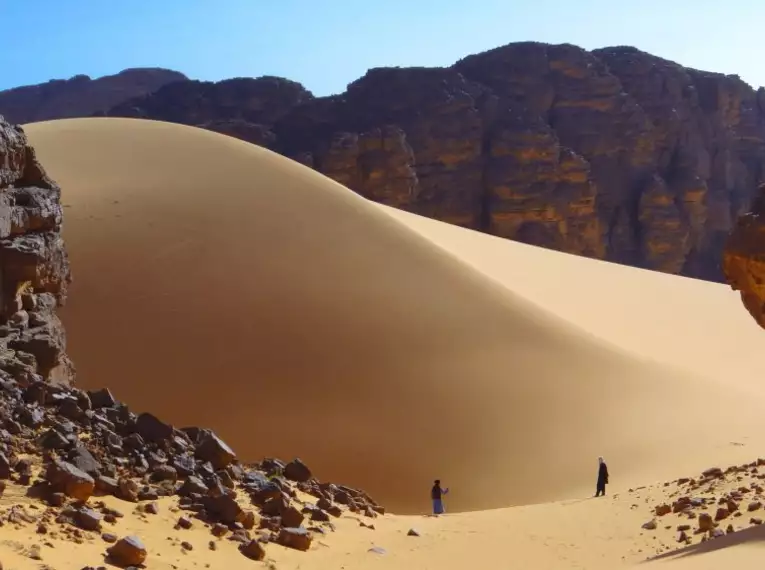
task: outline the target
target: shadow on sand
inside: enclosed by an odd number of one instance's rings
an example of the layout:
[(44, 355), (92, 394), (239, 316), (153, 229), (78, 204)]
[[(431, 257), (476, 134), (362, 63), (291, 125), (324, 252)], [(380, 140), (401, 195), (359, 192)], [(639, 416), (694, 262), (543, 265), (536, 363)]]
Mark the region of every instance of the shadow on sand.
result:
[(700, 543), (691, 545), (681, 549), (665, 553), (648, 558), (644, 563), (662, 560), (677, 559), (707, 553), (742, 544), (761, 542), (765, 548), (765, 525), (758, 525)]

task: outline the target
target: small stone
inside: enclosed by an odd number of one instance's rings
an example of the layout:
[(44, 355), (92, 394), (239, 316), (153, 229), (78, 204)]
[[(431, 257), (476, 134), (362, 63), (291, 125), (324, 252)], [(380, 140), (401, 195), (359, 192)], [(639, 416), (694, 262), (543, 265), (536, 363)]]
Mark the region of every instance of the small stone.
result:
[(28, 557), (34, 560), (42, 560), (41, 552), (41, 548), (39, 545), (35, 544), (29, 548), (28, 555)]
[(700, 531), (711, 531), (714, 527), (714, 522), (710, 514), (706, 513), (701, 513), (698, 518), (698, 527)]
[(110, 533), (103, 533), (102, 532), (101, 537), (105, 542), (110, 543), (112, 544), (117, 542), (118, 538), (116, 534)]
[(181, 548), (184, 550), (189, 551), (193, 550), (193, 546), (188, 542), (185, 541), (181, 543)]
[(155, 515), (159, 513), (159, 506), (157, 502), (150, 502), (144, 506), (144, 512)]
[(192, 526), (192, 521), (188, 518), (184, 516), (183, 516), (178, 519), (177, 525), (179, 528), (186, 529), (190, 529)]
[(641, 527), (646, 530), (655, 530), (657, 527), (657, 523), (655, 519), (653, 519), (641, 525), (643, 526)]
[(261, 542), (257, 540), (250, 540), (249, 542), (240, 544), (239, 551), (245, 556), (253, 560), (260, 561), (264, 559), (266, 554), (265, 548)]
[(672, 512), (672, 507), (667, 504), (664, 504), (656, 506), (655, 511), (656, 516), (663, 516)]
[(419, 537), (420, 535), (420, 534), (416, 529), (412, 528), (407, 532), (407, 536), (412, 536)]
[(730, 515), (730, 513), (728, 509), (723, 507), (721, 507), (717, 509), (715, 516), (715, 520), (718, 521), (722, 520), (726, 518)]

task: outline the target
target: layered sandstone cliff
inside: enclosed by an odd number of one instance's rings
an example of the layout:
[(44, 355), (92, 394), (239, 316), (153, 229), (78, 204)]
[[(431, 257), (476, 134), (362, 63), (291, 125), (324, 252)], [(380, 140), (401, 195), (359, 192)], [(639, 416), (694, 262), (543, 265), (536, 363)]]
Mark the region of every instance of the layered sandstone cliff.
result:
[(720, 262), (725, 237), (765, 173), (765, 90), (755, 90), (735, 76), (693, 70), (627, 46), (588, 51), (575, 46), (527, 42), (513, 44), (468, 57), (447, 68), (377, 68), (350, 84), (341, 95), (317, 98), (294, 81), (272, 77), (211, 82), (181, 81), (123, 102), (102, 114), (172, 121), (211, 129), (262, 145), (308, 165), (370, 199), (444, 221), (505, 237), (577, 254), (713, 280), (722, 280)]
[(4, 372), (21, 381), (27, 382), (37, 379), (68, 383), (73, 379), (74, 369), (65, 352), (65, 333), (55, 311), (65, 300), (70, 274), (67, 256), (61, 235), (62, 211), (59, 187), (45, 173), (21, 128), (12, 126), (0, 116), (0, 378)]

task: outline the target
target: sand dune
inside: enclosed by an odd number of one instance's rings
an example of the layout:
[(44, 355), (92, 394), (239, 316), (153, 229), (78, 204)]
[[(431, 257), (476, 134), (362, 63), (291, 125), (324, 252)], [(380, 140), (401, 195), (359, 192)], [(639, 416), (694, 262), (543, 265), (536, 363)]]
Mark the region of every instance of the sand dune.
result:
[(765, 371), (765, 361), (761, 357), (765, 334), (742, 308), (739, 294), (726, 285), (638, 269), (595, 260), (585, 259), (452, 226), (390, 208), (384, 208), (387, 213), (511, 290), (602, 338), (632, 352), (724, 382), (733, 383), (762, 395), (765, 387), (761, 379)]
[[(167, 123), (117, 119), (76, 119), (30, 125), (25, 128), (44, 165), (64, 189), (65, 229), (75, 280), (64, 316), (83, 387), (108, 385), (134, 408), (153, 411), (178, 424), (208, 424), (246, 457), (299, 455), (325, 479), (346, 480), (367, 490), (392, 510), (404, 513), (428, 509), (427, 490), (437, 476), (454, 489), (447, 506), (452, 510), (481, 509), (591, 494), (597, 455), (607, 455), (618, 485), (668, 476), (724, 459), (750, 457), (765, 431), (757, 389), (736, 374), (724, 378), (711, 353), (717, 331), (680, 323), (697, 303), (700, 311), (712, 302), (727, 308), (720, 287), (645, 272), (633, 280), (622, 268), (477, 238), (476, 234), (385, 211), (313, 171), (267, 151), (215, 133)], [(709, 341), (698, 350), (683, 343), (682, 333)], [(612, 280), (618, 296), (605, 283), (585, 294), (589, 282)], [(670, 334), (680, 357), (660, 341)], [(740, 319), (742, 332), (753, 327), (741, 314)], [(703, 359), (700, 365), (687, 364), (694, 355)]]

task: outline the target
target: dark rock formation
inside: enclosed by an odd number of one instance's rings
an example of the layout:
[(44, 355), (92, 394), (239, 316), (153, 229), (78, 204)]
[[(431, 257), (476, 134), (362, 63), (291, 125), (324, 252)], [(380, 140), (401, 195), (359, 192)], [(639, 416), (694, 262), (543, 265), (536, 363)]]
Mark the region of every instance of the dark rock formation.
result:
[[(230, 107), (213, 105), (223, 84), (205, 84), (205, 103), (196, 103), (192, 111), (169, 100), (170, 91), (192, 94), (191, 86), (181, 83), (166, 87), (161, 107), (155, 94), (120, 105), (107, 114), (171, 120), (220, 130), (270, 148), (318, 170), (372, 200), (495, 235), (573, 253), (673, 273), (721, 281), (720, 261), (723, 244), (732, 222), (748, 202), (765, 166), (765, 95), (733, 76), (696, 71), (625, 46), (589, 51), (570, 45), (517, 43), (463, 59), (450, 68), (373, 69), (338, 96), (324, 98), (298, 97), (299, 89), (289, 81), (289, 98), (274, 88), (258, 90), (257, 113), (234, 113)], [(216, 128), (215, 121), (237, 119), (236, 127)]]
[(150, 93), (171, 82), (187, 80), (186, 76), (178, 72), (159, 68), (127, 69), (114, 75), (93, 79), (85, 75), (78, 75), (66, 80), (52, 80), (46, 83), (15, 88), (0, 92), (0, 113), (10, 122), (19, 124), (63, 118), (89, 116), (99, 111), (106, 110), (128, 99)]
[(527, 42), (510, 45), (467, 57), (448, 68), (377, 68), (350, 84), (344, 94), (316, 99), (299, 84), (281, 78), (236, 79), (215, 83), (184, 80), (119, 104), (102, 114), (163, 120), (207, 128), (262, 145), (320, 171), (371, 200), (499, 236), (572, 253), (711, 280), (722, 280), (720, 261), (727, 233), (750, 199), (765, 170), (765, 90), (756, 91), (735, 76), (693, 70), (627, 46), (588, 51), (575, 46)]
[(298, 83), (277, 77), (262, 77), (257, 79), (247, 78), (235, 78), (218, 82), (188, 81), (172, 83), (142, 97), (128, 100), (103, 113), (97, 114), (134, 118), (155, 119), (201, 127), (232, 136), (267, 147), (272, 147), (276, 139), (270, 128), (275, 122), (300, 105), (313, 99), (313, 95)]
[(758, 194), (753, 202), (750, 211), (739, 218), (726, 243), (723, 260), (723, 270), (726, 280), (734, 290), (740, 291), (743, 304), (760, 326), (765, 329), (765, 183), (758, 187)]
[(56, 307), (64, 302), (70, 278), (68, 260), (61, 235), (62, 212), (59, 187), (48, 177), (36, 158), (21, 128), (11, 126), (0, 116), (0, 375), (4, 372), (25, 383), (38, 378), (52, 381), (70, 382), (75, 371), (65, 352), (65, 336), (63, 327), (56, 315)]

